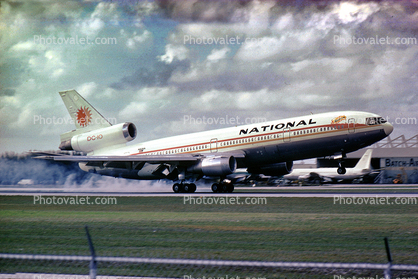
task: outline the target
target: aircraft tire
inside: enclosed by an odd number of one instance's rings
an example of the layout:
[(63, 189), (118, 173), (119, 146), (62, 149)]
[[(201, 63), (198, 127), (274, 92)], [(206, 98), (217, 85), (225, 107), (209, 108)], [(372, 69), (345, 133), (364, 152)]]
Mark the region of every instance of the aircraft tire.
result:
[(345, 174), (346, 173), (346, 169), (344, 167), (340, 167), (337, 169), (337, 173), (340, 174)]
[(195, 192), (197, 187), (196, 186), (194, 183), (189, 183), (191, 184), (186, 183), (185, 185), (184, 183), (183, 189), (184, 187), (184, 192), (187, 193), (193, 193)]
[(213, 183), (215, 184), (212, 184), (211, 188), (214, 193), (218, 193), (220, 189), (220, 185), (217, 183)]
[(175, 183), (172, 188), (175, 193), (179, 193), (181, 188), (181, 184), (177, 183)]
[(225, 183), (221, 184), (221, 191), (219, 192), (226, 193), (227, 193), (229, 188), (229, 183)]
[(229, 183), (227, 187), (227, 191), (228, 193), (232, 193), (234, 190), (234, 185), (231, 183)]

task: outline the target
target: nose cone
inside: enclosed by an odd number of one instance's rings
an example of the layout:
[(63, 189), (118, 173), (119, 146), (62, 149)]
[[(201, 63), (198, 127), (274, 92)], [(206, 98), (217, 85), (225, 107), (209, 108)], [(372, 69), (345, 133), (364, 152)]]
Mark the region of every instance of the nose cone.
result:
[(391, 134), (393, 130), (393, 125), (387, 122), (387, 123), (384, 124), (384, 129), (385, 133), (387, 136)]

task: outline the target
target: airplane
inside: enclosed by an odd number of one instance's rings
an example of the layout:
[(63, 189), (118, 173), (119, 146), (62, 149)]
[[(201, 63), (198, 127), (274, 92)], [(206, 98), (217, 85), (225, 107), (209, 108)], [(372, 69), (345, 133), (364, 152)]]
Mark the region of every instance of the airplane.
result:
[(293, 169), (291, 173), (284, 175), (283, 178), (287, 180), (307, 180), (313, 178), (320, 181), (327, 180), (331, 181), (336, 182), (344, 180), (353, 180), (357, 178), (364, 177), (372, 172), (371, 163), (372, 153), (373, 149), (367, 149), (356, 165), (352, 168), (347, 168), (345, 174), (340, 174), (337, 172), (337, 168), (309, 168)]
[(153, 180), (168, 179), (174, 182), (173, 191), (177, 193), (192, 193), (196, 191), (196, 180), (210, 177), (218, 180), (210, 186), (213, 192), (231, 193), (234, 189), (233, 180), (229, 180), (227, 176), (234, 173), (237, 168), (246, 168), (248, 173), (279, 176), (291, 173), (293, 162), (292, 161), (341, 154), (338, 172), (342, 174), (346, 172), (344, 161), (346, 154), (370, 145), (388, 136), (393, 130), (393, 126), (378, 114), (356, 111), (341, 111), (308, 115), (267, 122), (174, 136), (128, 145), (126, 144), (135, 139), (137, 134), (136, 126), (129, 122), (112, 125), (75, 90), (66, 90), (59, 93), (77, 129), (61, 135), (60, 149), (81, 152), (86, 155), (76, 156), (52, 156), (55, 161), (77, 162), (82, 170), (103, 175), (142, 180)]

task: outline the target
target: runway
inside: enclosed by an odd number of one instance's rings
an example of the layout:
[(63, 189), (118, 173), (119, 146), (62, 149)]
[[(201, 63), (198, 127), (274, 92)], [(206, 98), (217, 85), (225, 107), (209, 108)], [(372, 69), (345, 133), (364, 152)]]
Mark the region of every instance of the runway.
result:
[(359, 185), (348, 184), (344, 185), (339, 185), (292, 187), (236, 187), (234, 193), (213, 193), (209, 186), (202, 186), (198, 188), (196, 193), (173, 193), (170, 187), (149, 187), (142, 189), (141, 187), (120, 189), (98, 187), (88, 187), (84, 188), (80, 187), (73, 187), (67, 188), (63, 186), (49, 185), (31, 185), (19, 186), (13, 185), (0, 187), (0, 195), (5, 196), (33, 196), (37, 195), (48, 196), (102, 196), (125, 197), (182, 197), (186, 196), (207, 197), (231, 196), (248, 197), (299, 197), (303, 198), (310, 197), (328, 197), (332, 198), (336, 196), (347, 197), (418, 197), (418, 185), (403, 184), (399, 185), (387, 185), (365, 184)]

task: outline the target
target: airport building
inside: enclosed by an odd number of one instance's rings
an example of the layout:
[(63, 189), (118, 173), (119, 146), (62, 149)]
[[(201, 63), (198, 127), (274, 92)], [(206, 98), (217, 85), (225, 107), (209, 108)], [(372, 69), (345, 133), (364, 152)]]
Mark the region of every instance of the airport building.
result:
[[(403, 135), (393, 139), (389, 136), (381, 141), (369, 147), (347, 154), (346, 167), (354, 167), (354, 166), (368, 148), (372, 148), (373, 152), (371, 164), (373, 169), (380, 170), (380, 174), (374, 178), (374, 183), (395, 183), (418, 184), (418, 134), (408, 139)], [(328, 158), (317, 158), (317, 167), (336, 167), (338, 163), (336, 160), (331, 160)]]

